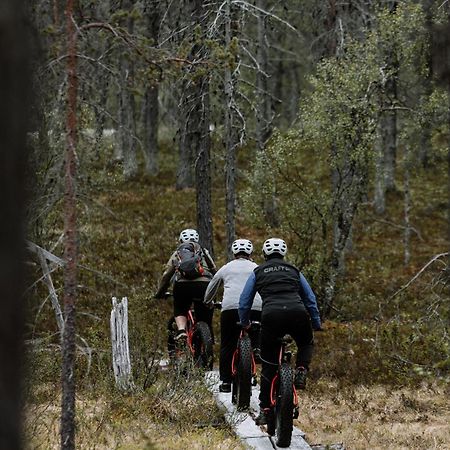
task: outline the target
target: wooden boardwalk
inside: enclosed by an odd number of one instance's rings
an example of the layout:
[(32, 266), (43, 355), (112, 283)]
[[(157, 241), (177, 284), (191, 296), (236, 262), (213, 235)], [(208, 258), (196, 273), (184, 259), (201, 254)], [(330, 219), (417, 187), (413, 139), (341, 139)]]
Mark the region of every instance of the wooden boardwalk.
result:
[[(259, 405), (258, 401), (259, 391), (259, 385), (253, 387), (249, 412), (238, 412), (235, 406), (231, 401), (231, 393), (223, 393), (219, 392), (219, 375), (217, 371), (206, 372), (205, 378), (208, 388), (214, 396), (218, 405), (226, 410), (225, 418), (235, 431), (236, 435), (243, 441), (248, 448), (260, 450), (269, 450), (278, 449), (273, 438), (268, 435), (264, 430), (264, 428), (255, 424), (254, 419), (259, 414)], [(289, 449), (306, 450), (311, 450), (310, 446), (304, 439), (304, 433), (294, 426), (292, 437), (292, 441)]]

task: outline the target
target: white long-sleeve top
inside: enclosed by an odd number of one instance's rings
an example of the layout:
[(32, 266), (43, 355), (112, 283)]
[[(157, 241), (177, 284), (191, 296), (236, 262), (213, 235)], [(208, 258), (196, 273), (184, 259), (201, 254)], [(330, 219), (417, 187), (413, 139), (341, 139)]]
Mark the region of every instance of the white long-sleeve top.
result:
[[(219, 287), (223, 283), (224, 287), (224, 291), (221, 310), (239, 309), (239, 299), (247, 280), (252, 272), (258, 266), (254, 262), (245, 258), (239, 258), (231, 261), (219, 269), (210, 282), (205, 293), (204, 304), (211, 304), (217, 295)], [(262, 306), (262, 301), (260, 295), (256, 294), (252, 307), (252, 309), (261, 311)]]

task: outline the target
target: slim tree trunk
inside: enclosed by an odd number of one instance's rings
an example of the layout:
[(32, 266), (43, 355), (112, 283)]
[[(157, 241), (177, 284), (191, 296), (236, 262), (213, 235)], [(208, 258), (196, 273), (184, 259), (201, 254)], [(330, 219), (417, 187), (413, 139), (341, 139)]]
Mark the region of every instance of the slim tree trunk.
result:
[[(149, 84), (146, 89), (144, 101), (144, 126), (145, 140), (144, 145), (145, 167), (145, 172), (147, 175), (154, 176), (158, 173), (158, 139), (159, 105), (158, 101), (159, 91), (158, 81)], [(146, 5), (147, 27), (147, 35), (151, 40), (154, 47), (158, 46), (160, 19), (160, 2), (157, 0), (152, 0)]]
[(327, 56), (335, 56), (337, 51), (336, 29), (337, 9), (336, 4), (336, 0), (328, 0), (328, 5), (327, 14), (325, 22), (325, 27), (328, 34), (327, 38), (326, 53)]
[(66, 18), (67, 52), (68, 56), (67, 63), (68, 84), (67, 101), (67, 144), (65, 170), (64, 217), (64, 258), (66, 262), (64, 269), (64, 310), (65, 322), (62, 349), (62, 402), (61, 425), (61, 448), (69, 450), (75, 448), (75, 320), (75, 309), (78, 253), (77, 248), (77, 228), (76, 189), (76, 155), (77, 99), (77, 52), (76, 31), (73, 17), (75, 0), (68, 0), (66, 8)]
[[(398, 95), (397, 89), (398, 65), (397, 57), (391, 48), (387, 57), (387, 64), (393, 73), (386, 83), (386, 95), (389, 100), (388, 106), (393, 108), (385, 112), (382, 121), (382, 134), (384, 153), (384, 161), (385, 187), (387, 191), (396, 191), (395, 177), (397, 152), (397, 111), (392, 107), (396, 106)], [(396, 14), (397, 4), (399, 3), (395, 0), (388, 3), (388, 6), (392, 14)]]
[[(256, 135), (258, 149), (264, 160), (265, 149), (272, 132), (272, 118), (273, 120), (271, 100), (269, 91), (268, 74), (268, 61), (267, 34), (266, 15), (259, 11), (257, 21), (257, 69), (256, 80), (257, 94)], [(264, 201), (263, 209), (268, 224), (273, 227), (279, 226), (278, 212), (276, 206), (275, 192), (269, 192)], [(259, 0), (258, 5), (262, 11), (267, 9), (266, 0)], [(272, 176), (271, 171), (266, 176)]]
[(382, 147), (381, 138), (377, 138), (376, 148), (375, 167), (375, 181), (374, 204), (374, 208), (376, 213), (380, 215), (385, 213), (386, 204), (385, 203), (385, 175), (384, 170), (385, 166), (384, 161), (384, 152)]
[[(98, 106), (94, 109), (96, 122), (94, 151), (97, 158), (99, 158), (103, 141), (103, 137), (106, 120), (106, 113), (110, 78), (109, 73), (101, 69), (96, 72), (96, 81), (95, 85), (99, 92)], [(110, 14), (110, 4), (109, 0), (104, 0), (95, 5), (94, 13), (98, 20), (107, 21)], [(106, 41), (99, 39), (95, 39), (92, 45), (95, 45), (98, 55), (103, 55), (107, 48)]]
[[(395, 179), (397, 148), (397, 113), (395, 109), (386, 111), (382, 120), (382, 139), (384, 151), (384, 163), (385, 187), (387, 191), (395, 191), (396, 189)], [(396, 79), (392, 79), (387, 82), (386, 87), (388, 97), (395, 100), (397, 97)]]
[[(125, 49), (124, 53), (121, 57), (120, 69), (121, 75), (121, 94), (119, 107), (121, 144), (123, 157), (123, 171), (125, 179), (132, 179), (136, 177), (138, 172), (138, 168), (136, 150), (136, 143), (135, 138), (136, 134), (135, 113), (135, 99), (131, 89), (134, 81), (134, 65), (132, 57), (129, 53), (129, 49)], [(124, 0), (122, 5), (124, 10), (128, 12), (126, 20), (126, 27), (129, 34), (133, 34), (134, 22), (132, 15), (133, 0)]]
[(179, 114), (180, 131), (179, 144), (179, 156), (177, 173), (176, 188), (177, 190), (189, 188), (192, 188), (194, 184), (193, 163), (193, 151), (190, 140), (190, 132), (187, 127), (190, 119), (190, 112), (191, 106), (188, 99), (186, 97), (186, 93), (189, 88), (189, 82), (184, 81), (183, 84), (181, 98), (181, 106)]
[(1, 306), (0, 323), (1, 336), (0, 345), (0, 448), (5, 449), (17, 450), (22, 448), (22, 419), (21, 390), (24, 318), (23, 313), (25, 242), (25, 228), (24, 224), (25, 208), (25, 179), (27, 118), (29, 110), (29, 99), (31, 80), (29, 67), (30, 53), (28, 45), (28, 31), (24, 26), (25, 20), (22, 8), (25, 2), (21, 0), (2, 0), (0, 8), (0, 199), (0, 302)]
[[(420, 139), (421, 141), (419, 149), (419, 161), (424, 168), (427, 168), (429, 164), (429, 155), (431, 147), (431, 122), (427, 117), (422, 127), (422, 131)], [(424, 96), (426, 100), (431, 96), (433, 89), (433, 53), (427, 48), (427, 65), (428, 71), (423, 80), (423, 84)], [(433, 48), (433, 33), (431, 32), (433, 21), (433, 14), (432, 12), (433, 0), (426, 0), (424, 3), (424, 8), (426, 16), (426, 27), (428, 31), (428, 38), (431, 43), (430, 47)]]
[(410, 263), (411, 255), (410, 243), (411, 237), (411, 228), (410, 217), (411, 203), (410, 180), (410, 151), (408, 147), (406, 147), (405, 150), (404, 178), (404, 224), (405, 228), (404, 235), (404, 265), (406, 266)]
[[(226, 183), (226, 221), (227, 251), (228, 259), (231, 260), (233, 256), (231, 246), (236, 237), (235, 224), (236, 196), (236, 156), (237, 142), (235, 130), (234, 111), (234, 102), (236, 80), (232, 72), (235, 68), (235, 64), (226, 66), (224, 78), (225, 78), (225, 135), (226, 155), (225, 165)], [(232, 29), (233, 14), (231, 0), (227, 0), (226, 6), (225, 31), (225, 44), (230, 52), (231, 39), (233, 38)]]
[[(192, 90), (192, 81), (189, 77), (189, 69), (182, 82), (181, 89), (179, 115), (178, 114), (179, 124), (179, 154), (177, 174), (176, 185), (176, 190), (194, 187), (194, 174), (193, 170), (194, 150), (191, 141), (191, 134), (188, 125), (190, 122), (191, 113), (194, 109), (194, 105), (190, 91)], [(196, 5), (190, 1), (188, 8), (184, 1), (180, 7), (184, 9), (185, 15), (189, 14), (193, 19), (191, 26), (192, 29), (197, 25), (195, 18), (192, 12)], [(195, 38), (191, 34), (191, 41), (192, 49), (187, 59), (193, 61), (195, 58)]]
[[(211, 143), (209, 127), (210, 123), (210, 105), (209, 82), (209, 74), (196, 75), (191, 81), (191, 98), (192, 106), (187, 124), (190, 131), (186, 135), (190, 137), (191, 151), (196, 152), (195, 167), (195, 180), (197, 211), (197, 226), (200, 237), (200, 244), (208, 249), (213, 254), (212, 206), (211, 203), (211, 178), (210, 155)], [(195, 0), (193, 14), (194, 20), (203, 37), (206, 36), (206, 27), (207, 9), (202, 0)], [(207, 58), (207, 50), (204, 44), (195, 43), (193, 49), (194, 57), (202, 59)]]

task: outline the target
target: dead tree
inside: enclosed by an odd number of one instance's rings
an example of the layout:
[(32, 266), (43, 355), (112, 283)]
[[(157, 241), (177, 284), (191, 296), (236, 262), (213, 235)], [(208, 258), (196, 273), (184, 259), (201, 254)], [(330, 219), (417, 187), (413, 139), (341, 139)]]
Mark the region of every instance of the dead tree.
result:
[(29, 108), (29, 88), (31, 80), (29, 66), (30, 53), (28, 43), (28, 33), (24, 26), (25, 20), (22, 14), (23, 0), (3, 0), (0, 9), (0, 171), (0, 281), (1, 303), (0, 327), (2, 334), (0, 341), (0, 358), (1, 362), (0, 375), (0, 448), (16, 450), (22, 448), (21, 435), (21, 389), (23, 342), (23, 318), (24, 252), (25, 244), (24, 240), (25, 186), (26, 143), (27, 119)]

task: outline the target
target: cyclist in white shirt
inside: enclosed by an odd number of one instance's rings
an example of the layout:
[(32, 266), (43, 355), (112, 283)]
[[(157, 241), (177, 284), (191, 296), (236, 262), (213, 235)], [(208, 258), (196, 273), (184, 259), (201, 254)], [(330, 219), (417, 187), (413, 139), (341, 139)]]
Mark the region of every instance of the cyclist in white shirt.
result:
[[(224, 290), (221, 311), (221, 340), (219, 369), (221, 384), (219, 387), (220, 392), (231, 392), (232, 374), (232, 370), (231, 366), (233, 354), (236, 348), (241, 329), (239, 325), (239, 316), (238, 312), (240, 295), (249, 276), (258, 265), (251, 260), (253, 249), (251, 241), (244, 239), (239, 239), (234, 241), (231, 248), (234, 255), (234, 259), (219, 269), (210, 282), (205, 293), (204, 302), (209, 307), (213, 308), (213, 301), (217, 295), (220, 286), (223, 284)], [(260, 321), (262, 304), (260, 294), (256, 294), (252, 307), (250, 315), (250, 321)], [(258, 352), (259, 344), (256, 337), (250, 331), (250, 335), (254, 349)]]

